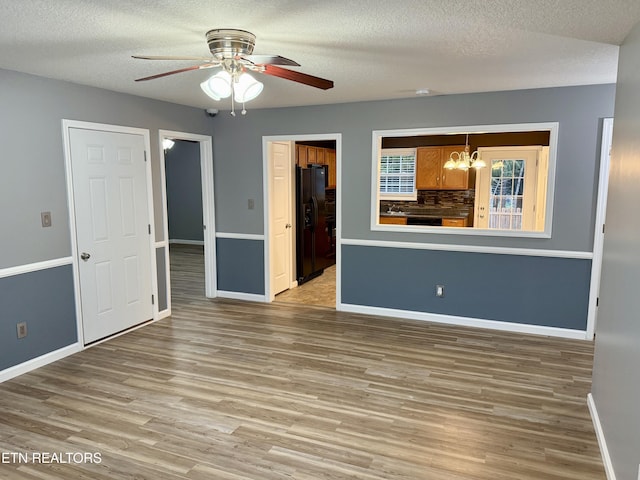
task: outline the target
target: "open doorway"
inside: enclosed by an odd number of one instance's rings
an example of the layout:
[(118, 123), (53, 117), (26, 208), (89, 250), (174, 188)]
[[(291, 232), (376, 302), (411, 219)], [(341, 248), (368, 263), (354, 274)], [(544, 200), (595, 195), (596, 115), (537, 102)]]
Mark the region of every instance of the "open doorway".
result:
[(340, 135), (295, 136), (264, 139), (265, 175), (265, 271), (266, 297), (268, 301), (320, 306), (335, 308), (339, 301), (339, 187)]
[[(158, 264), (164, 266), (166, 315), (171, 314), (171, 275), (183, 275), (189, 278), (189, 282), (179, 282), (193, 286), (189, 293), (212, 298), (216, 296), (215, 227), (213, 196), (213, 166), (211, 144), (211, 137), (180, 132), (165, 131), (161, 130), (159, 134), (161, 157), (161, 176), (163, 203), (164, 226), (163, 239), (156, 243)], [(182, 295), (186, 292), (174, 292)], [(180, 270), (174, 269), (179, 264)]]

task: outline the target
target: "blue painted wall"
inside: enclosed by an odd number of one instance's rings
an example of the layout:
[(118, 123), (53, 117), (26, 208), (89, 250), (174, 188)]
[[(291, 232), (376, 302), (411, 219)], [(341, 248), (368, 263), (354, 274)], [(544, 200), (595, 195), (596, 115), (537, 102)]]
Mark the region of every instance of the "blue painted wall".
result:
[(234, 292), (264, 295), (265, 291), (264, 278), (264, 244), (262, 240), (216, 238), (217, 258), (217, 290)]
[[(476, 253), (343, 245), (342, 250), (343, 271), (342, 282), (342, 303), (351, 304), (535, 325), (582, 330), (586, 329), (591, 260)], [(435, 296), (435, 285), (445, 285), (445, 296), (441, 298)]]
[(156, 258), (158, 282), (158, 298), (157, 300), (159, 313), (167, 309), (168, 303), (168, 297), (166, 273), (165, 247), (156, 248)]
[(204, 241), (203, 222), (202, 188), (200, 152), (200, 143), (181, 140), (176, 140), (173, 148), (165, 152), (165, 165), (169, 240), (183, 240)]
[[(77, 331), (74, 298), (72, 267), (68, 265), (4, 278), (0, 278), (0, 371), (72, 344), (77, 341)], [(28, 336), (18, 340), (16, 326), (17, 322), (27, 322)]]

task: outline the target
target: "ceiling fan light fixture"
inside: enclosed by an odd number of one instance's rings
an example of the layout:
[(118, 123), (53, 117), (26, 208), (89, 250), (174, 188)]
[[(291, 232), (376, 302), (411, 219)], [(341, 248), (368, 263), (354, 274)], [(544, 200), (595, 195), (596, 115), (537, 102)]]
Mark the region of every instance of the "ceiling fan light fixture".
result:
[(205, 35), (212, 56), (208, 58), (197, 56), (162, 56), (134, 55), (132, 58), (150, 60), (200, 60), (200, 64), (136, 79), (135, 82), (157, 79), (180, 73), (220, 67), (222, 70), (201, 83), (200, 87), (207, 96), (217, 101), (231, 96), (231, 115), (235, 116), (235, 102), (242, 102), (242, 115), (246, 114), (244, 103), (252, 100), (261, 94), (264, 85), (244, 72), (247, 70), (261, 74), (277, 77), (324, 90), (334, 88), (334, 81), (288, 69), (281, 66), (300, 66), (297, 62), (279, 55), (253, 55), (256, 37), (250, 32), (238, 29), (211, 29)]
[(226, 70), (222, 70), (219, 72), (200, 84), (202, 90), (211, 98), (217, 101), (223, 98), (228, 98), (231, 94), (232, 84), (232, 77)]
[(262, 92), (264, 85), (247, 73), (242, 73), (233, 83), (233, 87), (235, 99), (240, 103), (244, 103), (254, 99)]

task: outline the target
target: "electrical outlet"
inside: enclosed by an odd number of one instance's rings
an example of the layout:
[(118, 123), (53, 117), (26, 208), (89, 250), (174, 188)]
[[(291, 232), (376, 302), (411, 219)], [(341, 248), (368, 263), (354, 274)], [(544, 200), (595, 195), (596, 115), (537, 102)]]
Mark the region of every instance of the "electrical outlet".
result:
[(27, 336), (27, 323), (25, 322), (21, 322), (16, 325), (17, 331), (17, 336), (19, 339), (23, 338)]
[(253, 210), (255, 206), (255, 202), (254, 199), (249, 199), (248, 202), (248, 209)]
[(440, 297), (440, 298), (444, 297), (444, 285), (436, 285), (435, 292), (436, 297)]
[(52, 223), (51, 212), (41, 212), (41, 223), (43, 228), (50, 227), (52, 226)]

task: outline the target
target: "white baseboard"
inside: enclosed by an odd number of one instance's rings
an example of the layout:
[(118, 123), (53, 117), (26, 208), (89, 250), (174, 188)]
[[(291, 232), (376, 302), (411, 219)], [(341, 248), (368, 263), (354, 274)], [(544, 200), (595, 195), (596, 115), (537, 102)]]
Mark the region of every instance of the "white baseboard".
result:
[(0, 371), (0, 383), (11, 379), (18, 376), (66, 357), (82, 350), (80, 343), (76, 342), (77, 343), (62, 348), (27, 361), (15, 366)]
[(264, 303), (267, 301), (264, 295), (252, 294), (240, 292), (223, 291), (219, 290), (215, 293), (217, 297), (231, 299), (248, 301)]
[(586, 340), (586, 331), (534, 325), (473, 318), (404, 310), (348, 304), (339, 304), (336, 310), (354, 313), (418, 320), (453, 325), (482, 328), (521, 333), (533, 334), (565, 338)]
[(191, 245), (195, 245), (204, 246), (205, 244), (204, 240), (196, 240), (176, 239), (169, 239), (169, 244), (178, 244)]
[(590, 392), (587, 396), (587, 403), (591, 416), (601, 453), (606, 475), (608, 480), (616, 480), (616, 478), (611, 459), (607, 446), (606, 441), (593, 396)]

